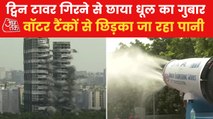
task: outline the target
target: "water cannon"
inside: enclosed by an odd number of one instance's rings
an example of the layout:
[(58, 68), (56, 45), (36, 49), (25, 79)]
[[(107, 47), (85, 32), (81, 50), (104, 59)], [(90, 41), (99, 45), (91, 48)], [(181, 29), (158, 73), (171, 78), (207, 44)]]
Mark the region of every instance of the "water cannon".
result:
[[(177, 60), (173, 60), (166, 64), (163, 71), (163, 78), (168, 87), (170, 87), (179, 90), (179, 91), (184, 93), (184, 99), (187, 103), (186, 112), (186, 119), (191, 119), (192, 117), (195, 118), (195, 115), (201, 119), (206, 119), (206, 117), (210, 117), (212, 119), (213, 117), (213, 57), (209, 58), (193, 58)], [(196, 112), (196, 114), (192, 114), (191, 115), (192, 111), (194, 113)]]

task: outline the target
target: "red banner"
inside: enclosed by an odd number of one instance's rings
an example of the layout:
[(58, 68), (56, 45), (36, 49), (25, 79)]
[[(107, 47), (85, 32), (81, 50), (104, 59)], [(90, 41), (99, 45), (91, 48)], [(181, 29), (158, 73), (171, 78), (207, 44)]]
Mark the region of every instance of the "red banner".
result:
[(135, 0), (117, 1), (113, 0), (89, 1), (84, 1), (80, 0), (76, 1), (66, 1), (60, 0), (56, 1), (52, 0), (38, 0), (34, 1), (30, 0), (26, 1), (20, 0), (15, 0), (11, 1), (5, 0), (1, 0), (0, 23), (1, 27), (0, 32), (0, 37), (209, 37), (213, 36), (211, 32), (213, 18), (211, 15), (211, 11), (213, 11), (213, 6), (210, 1), (204, 0), (165, 0), (167, 1), (159, 0)]

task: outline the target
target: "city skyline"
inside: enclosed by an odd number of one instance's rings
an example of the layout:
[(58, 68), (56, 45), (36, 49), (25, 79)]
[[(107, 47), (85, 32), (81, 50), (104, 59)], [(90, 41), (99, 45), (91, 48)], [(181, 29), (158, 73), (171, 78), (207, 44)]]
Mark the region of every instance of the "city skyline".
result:
[[(73, 53), (72, 65), (74, 65), (75, 66), (77, 71), (99, 72), (102, 72), (106, 67), (106, 44), (105, 39), (91, 38), (49, 38), (51, 43), (55, 41), (67, 41), (71, 42), (71, 48), (77, 50), (77, 53)], [(22, 70), (23, 72), (23, 38), (7, 38), (5, 39), (1, 38), (0, 41), (0, 51), (1, 49), (0, 56), (0, 67), (4, 67), (7, 70)]]

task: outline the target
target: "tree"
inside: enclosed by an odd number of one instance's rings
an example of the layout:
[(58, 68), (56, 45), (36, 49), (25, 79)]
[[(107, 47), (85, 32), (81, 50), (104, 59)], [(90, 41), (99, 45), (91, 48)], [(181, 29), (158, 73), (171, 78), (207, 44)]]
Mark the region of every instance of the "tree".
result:
[[(165, 38), (167, 39), (161, 38), (155, 38), (157, 39), (152, 38), (153, 42), (151, 45), (151, 53), (158, 56), (164, 57), (164, 58), (169, 60), (174, 59), (180, 59), (194, 57), (195, 55), (194, 48), (195, 42), (193, 39), (189, 38)], [(156, 94), (156, 101), (155, 99), (156, 109), (158, 114), (179, 114), (183, 112), (184, 108), (182, 104), (183, 104), (182, 98), (177, 90), (166, 87), (164, 88)]]
[(213, 45), (213, 38), (196, 38), (198, 39), (193, 39), (195, 40), (195, 44), (194, 49), (195, 47), (195, 53), (197, 57), (209, 57), (213, 56), (213, 49), (212, 51)]

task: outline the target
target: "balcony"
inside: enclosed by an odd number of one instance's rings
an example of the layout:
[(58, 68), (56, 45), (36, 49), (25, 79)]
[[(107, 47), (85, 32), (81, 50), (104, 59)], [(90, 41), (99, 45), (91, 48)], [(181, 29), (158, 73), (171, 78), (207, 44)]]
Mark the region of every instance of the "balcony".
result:
[(47, 49), (37, 49), (37, 52), (49, 52), (51, 50)]
[(69, 49), (54, 49), (53, 52), (62, 52), (71, 53), (71, 50)]
[(38, 46), (40, 48), (49, 48), (49, 44), (45, 43), (39, 43)]
[(46, 94), (48, 92), (44, 91), (36, 91), (32, 90), (32, 94)]
[(47, 109), (47, 107), (45, 106), (41, 106), (43, 107), (38, 107), (38, 111), (43, 111)]
[(34, 102), (44, 102), (45, 100), (45, 98), (35, 98), (31, 100)]
[(37, 66), (38, 70), (39, 68), (46, 69), (49, 67), (45, 64), (41, 65), (42, 64), (38, 64)]
[(48, 75), (38, 75), (37, 78), (42, 79), (47, 79), (48, 77)]
[(38, 54), (38, 58), (49, 58), (51, 56), (48, 54)]
[(38, 59), (38, 64), (41, 65), (46, 65), (52, 61), (49, 59)]
[(42, 74), (46, 74), (50, 73), (46, 70), (27, 70), (29, 71), (25, 71), (25, 73), (34, 73)]
[(50, 51), (49, 48), (45, 49), (38, 49), (34, 48), (36, 49), (32, 49), (24, 51), (24, 53), (30, 53), (43, 52), (49, 52)]
[(48, 74), (48, 71), (46, 70), (37, 70), (36, 73), (43, 74)]
[(38, 63), (47, 63), (49, 61), (46, 59), (38, 59)]
[(63, 63), (62, 65), (66, 67), (70, 67), (71, 66), (70, 62), (68, 63)]
[(72, 56), (69, 54), (62, 54), (61, 57), (61, 59), (72, 59)]
[(46, 81), (31, 81), (31, 84), (48, 84), (48, 82)]
[(65, 59), (56, 59), (58, 60), (53, 60), (54, 62), (63, 63), (69, 64), (71, 62), (69, 60)]
[(58, 69), (54, 71), (57, 73), (62, 73), (67, 74), (69, 72), (66, 70), (62, 69)]
[(45, 90), (49, 88), (46, 86), (38, 86), (37, 89), (44, 89)]

